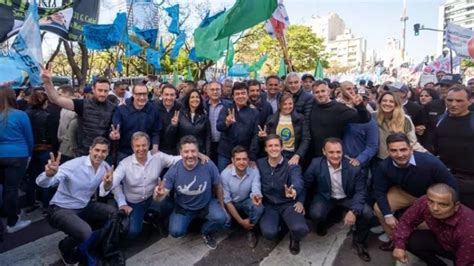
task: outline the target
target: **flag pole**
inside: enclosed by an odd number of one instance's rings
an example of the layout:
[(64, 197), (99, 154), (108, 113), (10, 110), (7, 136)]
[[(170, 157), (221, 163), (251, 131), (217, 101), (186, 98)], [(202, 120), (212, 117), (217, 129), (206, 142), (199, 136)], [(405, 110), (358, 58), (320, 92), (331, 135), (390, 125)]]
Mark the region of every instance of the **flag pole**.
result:
[(290, 59), (289, 56), (288, 50), (284, 36), (277, 36), (277, 40), (278, 40), (280, 45), (282, 49), (286, 64), (288, 65), (288, 70), (289, 68), (290, 72), (294, 72), (294, 69)]

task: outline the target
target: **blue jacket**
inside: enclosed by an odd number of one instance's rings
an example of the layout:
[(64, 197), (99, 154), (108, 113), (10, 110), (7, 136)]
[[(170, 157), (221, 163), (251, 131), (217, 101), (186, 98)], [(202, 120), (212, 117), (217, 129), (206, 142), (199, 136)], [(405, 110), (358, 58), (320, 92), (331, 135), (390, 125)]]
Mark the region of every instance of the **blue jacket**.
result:
[(159, 144), (160, 140), (161, 120), (158, 110), (151, 102), (147, 102), (143, 109), (137, 110), (133, 105), (133, 97), (126, 100), (126, 104), (118, 107), (115, 111), (112, 120), (114, 126), (120, 125), (120, 142), (118, 151), (129, 155), (133, 154), (131, 146), (131, 139), (134, 132), (141, 131), (146, 133), (150, 136), (151, 144)]
[[(310, 165), (304, 175), (304, 191), (301, 195), (300, 201), (304, 203), (304, 198), (307, 191), (312, 187), (316, 187), (316, 193), (315, 197), (317, 197), (321, 200), (329, 202), (331, 198), (331, 194), (332, 190), (331, 185), (331, 179), (328, 166), (328, 160), (324, 157), (320, 157), (313, 159)], [(352, 209), (358, 214), (362, 214), (366, 199), (367, 194), (366, 187), (366, 180), (360, 173), (360, 168), (350, 165), (349, 160), (343, 157), (342, 164), (342, 170), (341, 174), (342, 178), (342, 183), (344, 192), (348, 198), (352, 198)]]
[(28, 157), (32, 155), (33, 144), (34, 144), (32, 129), (28, 116), (25, 112), (15, 109), (10, 109), (7, 114), (7, 120), (5, 121), (1, 113), (0, 116), (0, 158), (13, 157)]
[(296, 203), (296, 200), (285, 197), (285, 185), (289, 186), (293, 185), (293, 187), (296, 191), (297, 197), (302, 193), (303, 187), (302, 175), (301, 168), (297, 165), (289, 165), (288, 160), (284, 158), (275, 168), (272, 168), (268, 162), (268, 157), (265, 157), (257, 160), (257, 167), (260, 173), (261, 189), (263, 196), (263, 203), (273, 205), (283, 205)]
[(246, 147), (249, 151), (250, 160), (256, 161), (259, 148), (258, 137), (258, 133), (259, 115), (257, 110), (248, 106), (243, 108), (238, 111), (236, 106), (233, 103), (230, 108), (234, 108), (236, 122), (228, 127), (225, 123), (229, 108), (227, 106), (221, 109), (217, 122), (217, 130), (222, 132), (217, 151), (218, 154), (231, 159), (231, 151), (235, 146), (240, 145)]
[(362, 167), (367, 167), (370, 161), (376, 154), (379, 146), (379, 132), (377, 124), (373, 118), (367, 123), (351, 123), (346, 126), (346, 128), (343, 140), (344, 148), (344, 153), (351, 157), (356, 159), (360, 162)]

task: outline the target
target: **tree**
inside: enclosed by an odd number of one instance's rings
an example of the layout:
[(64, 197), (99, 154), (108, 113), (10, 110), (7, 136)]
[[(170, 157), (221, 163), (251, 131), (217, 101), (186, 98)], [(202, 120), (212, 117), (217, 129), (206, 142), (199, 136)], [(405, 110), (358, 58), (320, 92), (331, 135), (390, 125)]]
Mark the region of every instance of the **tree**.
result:
[[(278, 72), (280, 59), (283, 55), (282, 50), (277, 40), (272, 38), (265, 32), (263, 23), (249, 30), (249, 34), (241, 38), (237, 43), (235, 51), (235, 61), (238, 62), (252, 64), (260, 58), (262, 54), (268, 54), (268, 59), (262, 68), (263, 74), (273, 74)], [(303, 25), (292, 25), (288, 28), (287, 37), (287, 42), (290, 58), (296, 71), (301, 72), (310, 71), (314, 70), (318, 59), (321, 59), (323, 66), (327, 66), (326, 56), (324, 49), (323, 40), (312, 33), (311, 28)]]

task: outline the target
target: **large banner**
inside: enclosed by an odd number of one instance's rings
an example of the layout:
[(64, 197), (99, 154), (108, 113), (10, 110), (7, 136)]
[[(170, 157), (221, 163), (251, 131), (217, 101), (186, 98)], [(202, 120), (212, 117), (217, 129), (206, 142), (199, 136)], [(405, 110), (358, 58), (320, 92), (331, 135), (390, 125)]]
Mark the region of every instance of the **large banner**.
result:
[(445, 31), (445, 36), (447, 47), (455, 51), (458, 56), (466, 58), (474, 58), (474, 31), (454, 24), (448, 24)]
[[(38, 8), (38, 12), (40, 19), (40, 29), (54, 33), (66, 40), (83, 42), (83, 36), (82, 29), (85, 24), (97, 24), (99, 7), (99, 0), (75, 0), (70, 4), (57, 8)], [(29, 0), (0, 0), (0, 42), (3, 42), (17, 33), (23, 24), (26, 12), (29, 6)]]

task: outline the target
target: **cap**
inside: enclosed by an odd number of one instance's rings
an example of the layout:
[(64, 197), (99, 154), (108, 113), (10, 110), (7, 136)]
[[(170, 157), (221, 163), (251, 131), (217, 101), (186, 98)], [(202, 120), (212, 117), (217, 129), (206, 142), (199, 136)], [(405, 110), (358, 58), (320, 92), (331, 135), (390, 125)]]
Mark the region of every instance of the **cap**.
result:
[(403, 92), (407, 93), (409, 91), (408, 86), (401, 82), (394, 82), (392, 83), (387, 85), (387, 86), (389, 89), (389, 91), (396, 92)]
[(440, 85), (449, 85), (447, 86), (453, 85), (458, 83), (461, 84), (462, 82), (462, 80), (460, 74), (445, 74), (443, 78), (437, 83)]
[(308, 73), (305, 74), (304, 73), (301, 79), (303, 81), (308, 78), (311, 78), (314, 82), (315, 80), (315, 78), (313, 77), (314, 76)]

